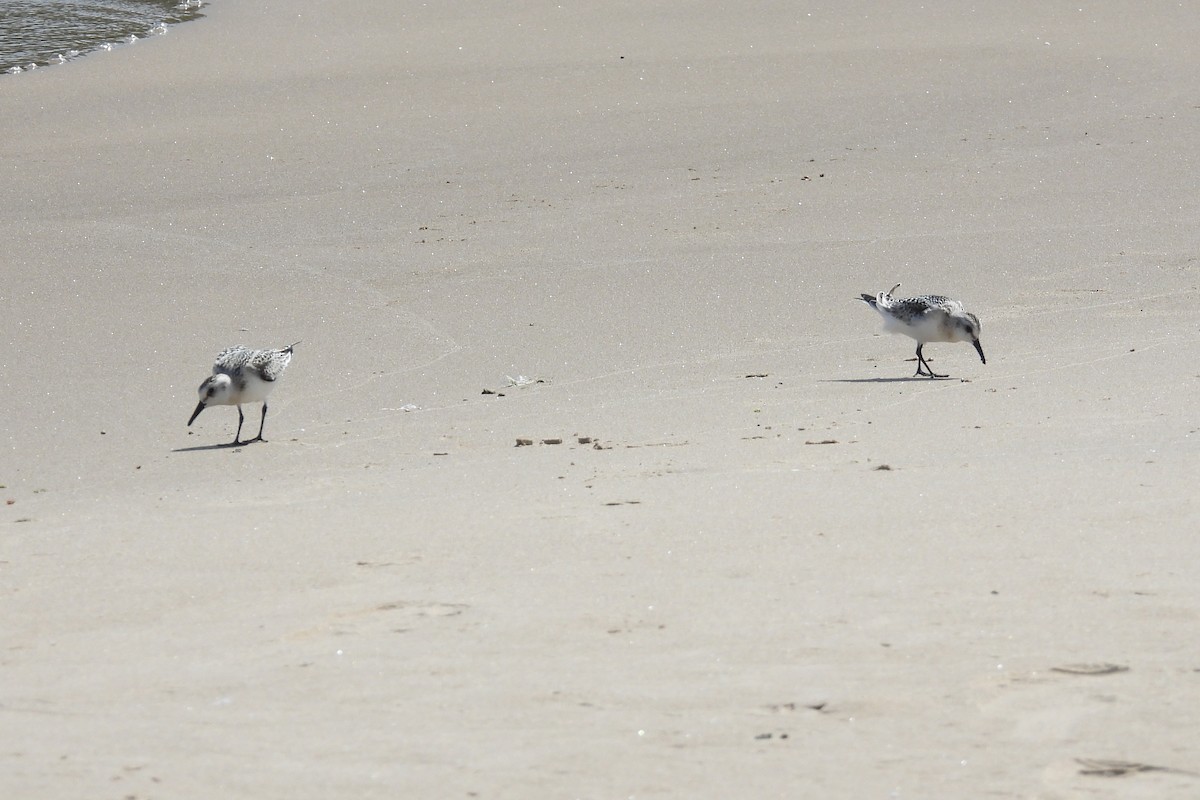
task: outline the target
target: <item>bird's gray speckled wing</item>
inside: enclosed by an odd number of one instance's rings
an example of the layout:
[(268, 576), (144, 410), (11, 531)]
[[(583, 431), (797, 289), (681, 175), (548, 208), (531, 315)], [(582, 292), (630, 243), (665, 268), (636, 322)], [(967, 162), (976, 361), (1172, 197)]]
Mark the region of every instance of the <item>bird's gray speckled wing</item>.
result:
[(940, 295), (927, 295), (894, 301), (891, 307), (893, 314), (899, 318), (908, 320), (922, 317), (933, 311), (941, 312), (949, 315), (962, 311), (962, 306), (959, 302)]
[(912, 324), (917, 320), (925, 316), (933, 307), (919, 298), (909, 298), (893, 301), (887, 309), (889, 314), (896, 319), (908, 324)]
[(249, 362), (249, 368), (256, 370), (264, 381), (275, 381), (291, 361), (292, 353), (291, 347), (282, 349), (255, 351)]
[(235, 345), (222, 351), (216, 357), (213, 368), (213, 375), (224, 373), (232, 375), (240, 371), (247, 363), (255, 352), (242, 345)]
[(914, 299), (927, 303), (930, 307), (937, 308), (951, 314), (963, 311), (963, 307), (961, 302), (941, 295), (928, 295)]

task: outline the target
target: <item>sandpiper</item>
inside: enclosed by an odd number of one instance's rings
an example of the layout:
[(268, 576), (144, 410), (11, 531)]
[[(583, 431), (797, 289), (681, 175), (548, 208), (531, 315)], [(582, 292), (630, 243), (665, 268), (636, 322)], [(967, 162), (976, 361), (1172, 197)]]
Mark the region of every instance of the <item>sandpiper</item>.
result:
[[(267, 409), (267, 398), (279, 377), (290, 362), (296, 342), (286, 348), (266, 350), (252, 350), (240, 345), (228, 348), (216, 357), (211, 376), (205, 379), (199, 388), (199, 403), (187, 423), (189, 427), (203, 410), (210, 405), (237, 405), (239, 422), (233, 445), (263, 440), (263, 431)], [(239, 442), (240, 432), (244, 419), (241, 404), (262, 401), (262, 414), (258, 436), (247, 442)]]
[(961, 302), (938, 295), (928, 295), (897, 300), (891, 296), (901, 284), (897, 284), (889, 291), (876, 295), (862, 294), (861, 299), (877, 311), (883, 318), (885, 331), (907, 335), (917, 341), (916, 356), (918, 361), (916, 376), (943, 378), (949, 376), (934, 373), (924, 358), (922, 351), (924, 344), (932, 342), (971, 342), (985, 365), (986, 361), (979, 339), (981, 328), (978, 318), (973, 314), (965, 311)]

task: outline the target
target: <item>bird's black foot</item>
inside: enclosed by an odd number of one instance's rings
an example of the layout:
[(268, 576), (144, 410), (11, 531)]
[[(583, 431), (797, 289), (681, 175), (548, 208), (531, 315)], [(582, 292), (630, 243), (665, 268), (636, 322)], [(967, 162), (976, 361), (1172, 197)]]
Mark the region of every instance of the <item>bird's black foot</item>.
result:
[(253, 439), (247, 441), (246, 444), (252, 443), (259, 442), (267, 443), (268, 442), (261, 434)]
[(932, 369), (922, 355), (923, 343), (920, 343), (917, 348), (916, 353), (918, 365), (914, 377), (921, 376), (926, 376), (930, 378), (945, 378), (950, 377), (947, 375), (934, 373)]

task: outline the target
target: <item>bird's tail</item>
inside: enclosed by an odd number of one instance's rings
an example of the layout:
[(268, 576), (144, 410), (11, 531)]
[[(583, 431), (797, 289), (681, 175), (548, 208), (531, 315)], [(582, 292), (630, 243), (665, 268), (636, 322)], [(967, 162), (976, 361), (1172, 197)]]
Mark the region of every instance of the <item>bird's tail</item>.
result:
[(860, 295), (862, 301), (874, 308), (878, 308), (879, 305), (883, 305), (886, 308), (890, 303), (892, 294), (898, 289), (901, 284), (896, 284), (892, 289), (887, 292), (882, 292), (877, 295), (872, 295), (864, 293)]

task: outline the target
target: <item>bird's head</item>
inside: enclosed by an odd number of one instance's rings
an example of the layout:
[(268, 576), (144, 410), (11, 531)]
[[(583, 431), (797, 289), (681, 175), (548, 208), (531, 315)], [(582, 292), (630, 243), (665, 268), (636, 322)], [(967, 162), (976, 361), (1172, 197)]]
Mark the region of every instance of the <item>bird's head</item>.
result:
[(987, 364), (979, 339), (981, 331), (981, 325), (978, 319), (973, 313), (963, 312), (954, 316), (951, 331), (955, 341), (970, 342), (979, 354), (982, 363)]
[(207, 377), (198, 388), (199, 403), (187, 423), (189, 427), (203, 410), (210, 405), (217, 405), (228, 404), (228, 399), (232, 390), (232, 379), (227, 375), (219, 374)]

